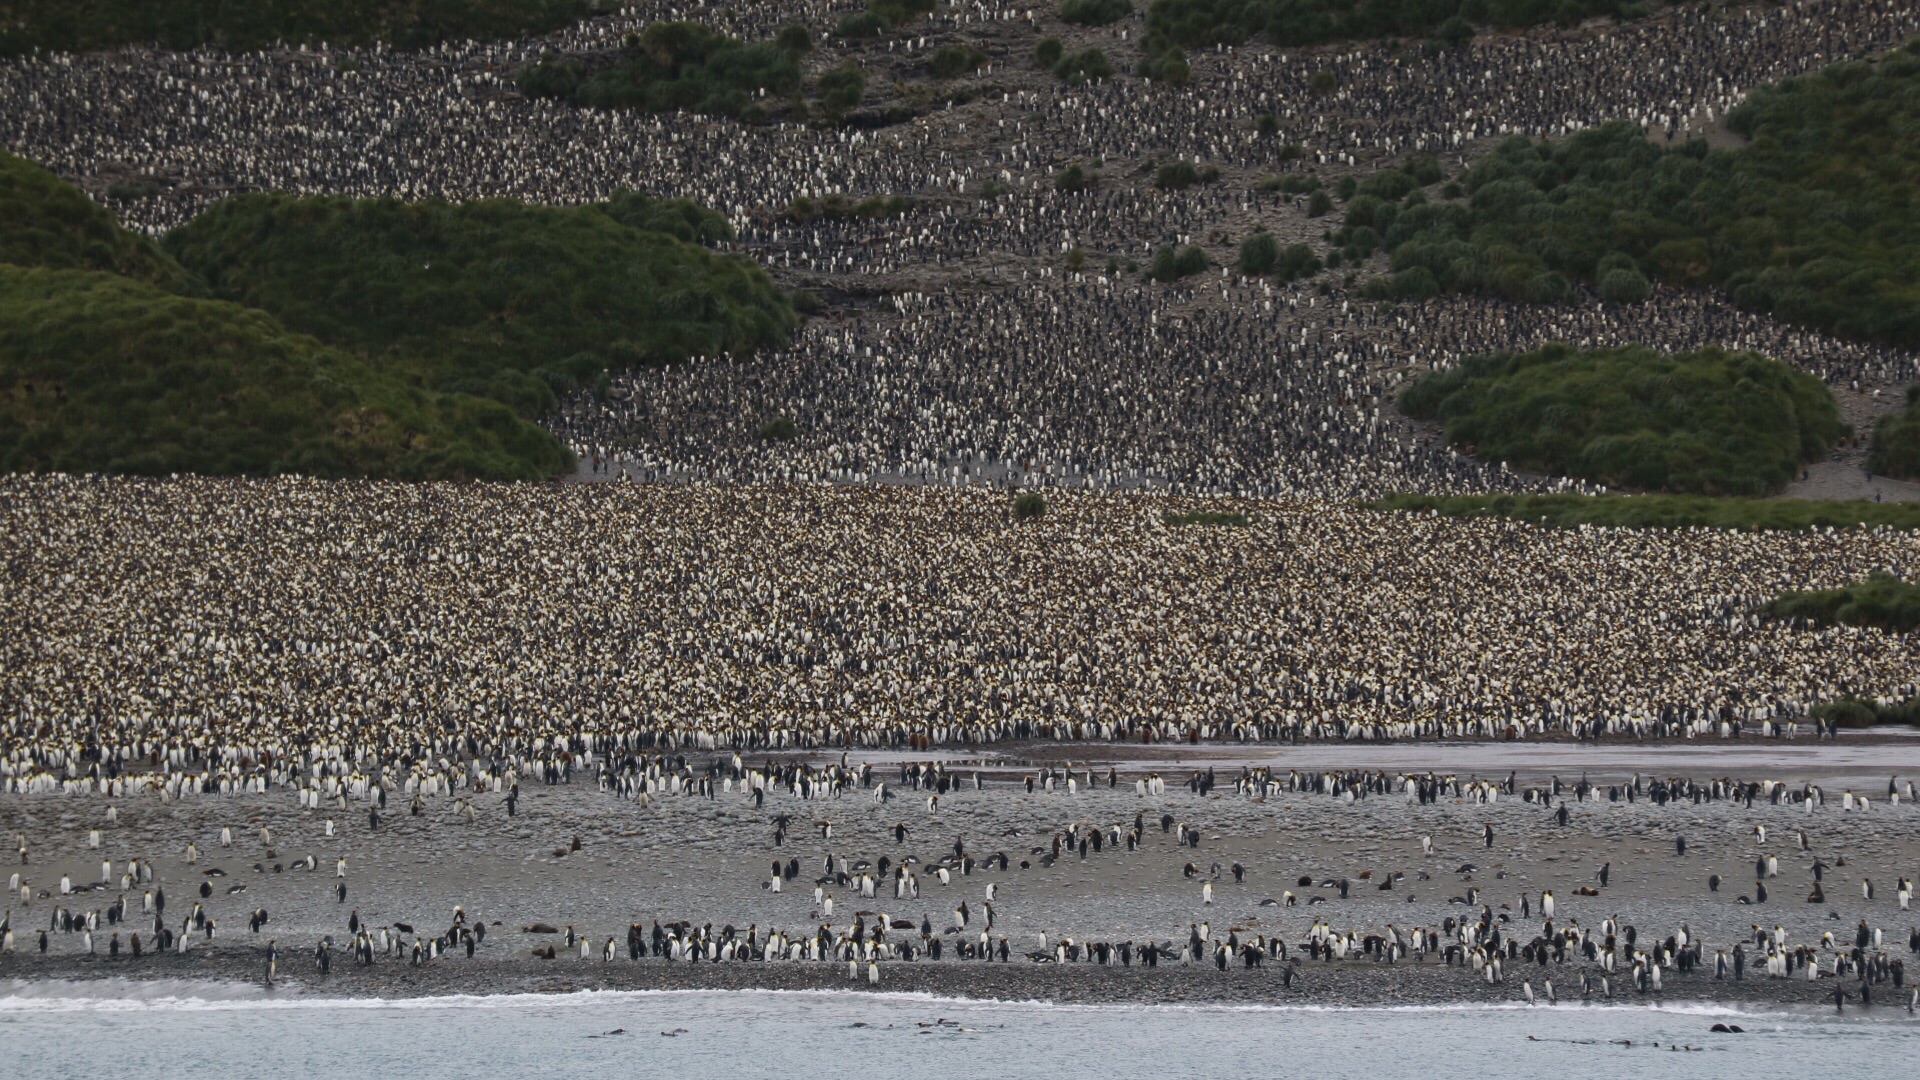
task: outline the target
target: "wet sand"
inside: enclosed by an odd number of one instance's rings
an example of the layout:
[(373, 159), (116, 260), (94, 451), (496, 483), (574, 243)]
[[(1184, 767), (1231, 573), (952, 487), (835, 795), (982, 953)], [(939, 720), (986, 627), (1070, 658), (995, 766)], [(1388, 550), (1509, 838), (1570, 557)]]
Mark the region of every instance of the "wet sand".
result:
[[(868, 790), (804, 802), (782, 790), (757, 811), (740, 793), (657, 797), (649, 807), (598, 792), (591, 781), (523, 788), (519, 816), (508, 818), (500, 795), (477, 795), (472, 824), (439, 798), (414, 817), (396, 800), (378, 831), (369, 831), (365, 808), (300, 810), (289, 795), (123, 800), (111, 825), (98, 798), (14, 797), (0, 800), (0, 830), (29, 840), (31, 905), (11, 897), (18, 953), (0, 957), (0, 978), (260, 978), (266, 941), (279, 944), (284, 992), (385, 996), (652, 987), (849, 987), (844, 963), (627, 961), (626, 927), (679, 920), (802, 934), (825, 922), (844, 929), (859, 911), (930, 922), (949, 944), (946, 960), (883, 963), (881, 988), (989, 998), (1070, 1001), (1296, 1001), (1379, 1003), (1507, 1000), (1550, 977), (1562, 998), (1576, 997), (1583, 964), (1509, 965), (1505, 982), (1489, 985), (1469, 969), (1440, 962), (1306, 961), (1289, 989), (1276, 963), (1259, 970), (1165, 963), (1157, 970), (1030, 962), (1039, 938), (1184, 943), (1191, 924), (1208, 921), (1213, 933), (1278, 934), (1297, 948), (1316, 919), (1363, 935), (1464, 917), (1469, 886), (1525, 941), (1540, 930), (1539, 892), (1556, 894), (1556, 925), (1596, 926), (1609, 915), (1640, 930), (1642, 948), (1686, 926), (1706, 945), (1707, 971), (1667, 977), (1668, 997), (1794, 1003), (1830, 1001), (1833, 979), (1714, 981), (1709, 960), (1760, 926), (1784, 925), (1790, 946), (1815, 943), (1826, 930), (1849, 943), (1858, 919), (1882, 930), (1890, 958), (1905, 958), (1913, 916), (1896, 910), (1895, 879), (1920, 872), (1916, 809), (1886, 801), (1887, 772), (1837, 782), (1812, 815), (1782, 804), (1572, 802), (1568, 827), (1516, 797), (1415, 806), (1400, 794), (1345, 801), (1293, 792), (1259, 800), (1230, 790), (1238, 766), (1214, 761), (1220, 786), (1205, 797), (1187, 790), (1183, 771), (1160, 764), (1122, 766), (1120, 784), (1031, 794), (1010, 770), (984, 770), (985, 788), (950, 791), (933, 813), (912, 789), (883, 804)], [(104, 922), (91, 958), (75, 934), (54, 933), (43, 957), (35, 938), (60, 903), (76, 912), (106, 908), (119, 891), (41, 897), (66, 872), (78, 883), (98, 880), (100, 859), (152, 858), (166, 891), (169, 926), (201, 901), (220, 927), (185, 955), (106, 958)], [(919, 900), (867, 899), (837, 886), (832, 918), (815, 906), (812, 885), (828, 852), (854, 860), (912, 856), (929, 865), (950, 854), (957, 837), (976, 859), (1005, 850), (1011, 869), (922, 878)], [(455, 952), (414, 968), (395, 955), (360, 968), (345, 951), (351, 910), (375, 928), (405, 922), (427, 937), (448, 927), (456, 904), (490, 930), (474, 959)], [(1127, 826), (1145, 815), (1143, 846), (1038, 862), (1054, 832), (1076, 822)], [(998, 883), (993, 936), (1009, 938), (1010, 964), (955, 960), (954, 907), (967, 900), (976, 939), (987, 882)], [(531, 950), (560, 936), (521, 932), (535, 921), (574, 929), (593, 942), (593, 959), (535, 960)], [(1753, 906), (1754, 824), (1764, 823), (1781, 866), (1767, 903)], [(1709, 749), (1661, 775), (1802, 778), (1795, 770), (1741, 771)], [(1549, 747), (1542, 767), (1517, 766), (1521, 785), (1578, 777)], [(800, 859), (801, 875), (777, 895), (764, 888), (773, 857)], [(1199, 849), (1180, 848), (1159, 823), (1163, 813), (1203, 831)], [(311, 950), (328, 933), (341, 947), (328, 977), (314, 969)], [(1153, 767), (1169, 780), (1165, 796), (1137, 796), (1131, 780)], [(1814, 856), (1826, 861), (1825, 904), (1807, 904)], [(1841, 785), (1875, 798), (1869, 812), (1842, 812)], [(1242, 759), (1288, 760), (1304, 751), (1249, 746)], [(1574, 895), (1611, 862), (1611, 883), (1597, 898)], [(347, 903), (335, 902), (334, 859), (347, 857)], [(151, 928), (133, 889), (124, 931)], [(784, 812), (794, 820), (784, 847), (774, 847), (771, 819)], [(247, 932), (247, 913), (264, 906), (271, 920), (259, 935)], [(311, 853), (318, 871), (274, 871)], [(603, 964), (598, 949), (612, 935), (620, 958)], [(1825, 755), (1852, 771), (1845, 742)], [(101, 851), (85, 848), (92, 827), (104, 830)], [(1292, 890), (1300, 906), (1261, 905)], [(1436, 747), (1404, 747), (1409, 759), (1435, 756)], [(217, 846), (221, 826), (234, 827), (234, 847)], [(189, 839), (201, 846), (198, 865), (183, 861)], [(1202, 904), (1201, 881), (1214, 881), (1215, 904)], [(1902, 739), (1860, 745), (1910, 752)], [(1804, 827), (1813, 850), (1800, 852), (1792, 834)], [(1375, 886), (1395, 871), (1406, 875), (1388, 891)], [(272, 855), (258, 837), (262, 824), (273, 831)], [(1810, 757), (1813, 772), (1826, 777), (1836, 768)], [(1435, 854), (1421, 854), (1421, 834), (1434, 836)], [(1875, 899), (1861, 897), (1861, 878), (1874, 880)], [(1480, 839), (1485, 823), (1496, 829), (1491, 850)], [(1347, 900), (1325, 881), (1350, 881)], [(1635, 997), (1616, 974), (1615, 996)], [(832, 821), (830, 841), (812, 823)]]

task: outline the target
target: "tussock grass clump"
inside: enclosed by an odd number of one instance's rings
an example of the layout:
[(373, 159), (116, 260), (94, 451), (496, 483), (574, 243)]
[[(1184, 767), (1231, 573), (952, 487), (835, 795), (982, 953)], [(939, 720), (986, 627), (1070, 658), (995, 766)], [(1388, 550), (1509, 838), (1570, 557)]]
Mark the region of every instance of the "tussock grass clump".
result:
[(1251, 523), (1249, 516), (1244, 513), (1235, 512), (1205, 511), (1181, 512), (1167, 511), (1162, 514), (1162, 522), (1171, 527), (1200, 526), (1245, 526)]
[(724, 227), (702, 210), (628, 194), (606, 204), (554, 208), (493, 199), (463, 204), (257, 194), (225, 200), (165, 237), (162, 245), (217, 296), (266, 311), (294, 329), (398, 371), (414, 386), (492, 398), (531, 418), (550, 410), (558, 394), (586, 385), (600, 372), (783, 344), (799, 317), (760, 267), (627, 222), (662, 225), (684, 235), (712, 237)]
[(1778, 491), (1793, 479), (1802, 464), (1822, 457), (1848, 430), (1828, 389), (1818, 379), (1755, 353), (1706, 348), (1672, 355), (1637, 345), (1584, 351), (1557, 344), (1527, 353), (1499, 353), (1469, 359), (1453, 369), (1423, 377), (1404, 390), (1398, 404), (1411, 417), (1440, 420), (1450, 443), (1519, 469), (1586, 479), (1614, 487), (1685, 494), (1756, 496)]
[(1905, 634), (1920, 627), (1920, 586), (1904, 581), (1890, 574), (1880, 573), (1841, 588), (1784, 593), (1766, 604), (1765, 613), (1778, 618), (1803, 620), (1818, 625), (1843, 625), (1872, 627)]
[(11, 0), (0, 23), (0, 55), (16, 55), (30, 50), (84, 52), (150, 42), (175, 51), (209, 46), (234, 51), (260, 50), (277, 42), (358, 45), (380, 41), (411, 50), (447, 41), (511, 39), (546, 32), (577, 21), (610, 4), (571, 0), (262, 0)]
[(303, 474), (332, 477), (543, 479), (569, 467), (571, 456), (553, 437), (494, 401), (422, 390), (308, 336), (291, 332), (268, 314), (232, 303), (179, 296), (145, 282), (102, 273), (0, 266), (0, 471), (110, 472), (155, 475), (182, 472), (227, 475)]
[(706, 115), (762, 121), (801, 90), (800, 58), (811, 48), (809, 35), (781, 33), (772, 40), (748, 44), (705, 26), (687, 22), (660, 22), (627, 36), (614, 62), (595, 66), (593, 59), (549, 54), (519, 72), (518, 85), (528, 96), (558, 98), (577, 105), (601, 108), (627, 108), (653, 112), (683, 110)]
[(189, 275), (149, 239), (122, 228), (111, 212), (93, 202), (84, 193), (29, 160), (0, 150), (0, 262), (21, 266), (98, 271), (146, 281), (169, 291), (186, 291)]
[(1874, 472), (1907, 479), (1920, 479), (1920, 385), (1908, 388), (1905, 409), (1898, 413), (1880, 418), (1875, 425), (1868, 465)]
[(1847, 62), (1757, 89), (1727, 120), (1747, 144), (1718, 151), (1699, 141), (1672, 150), (1655, 146), (1635, 124), (1614, 123), (1550, 143), (1513, 137), (1458, 178), (1466, 202), (1431, 202), (1388, 186), (1359, 192), (1348, 205), (1340, 238), (1350, 261), (1378, 247), (1389, 253), (1392, 273), (1367, 284), (1376, 297), (1419, 299), (1442, 292), (1474, 291), (1537, 304), (1568, 301), (1576, 283), (1589, 283), (1610, 303), (1638, 303), (1654, 282), (1723, 288), (1739, 305), (1846, 337), (1920, 348), (1920, 90), (1919, 43), (1893, 52), (1877, 63)]
[(1400, 494), (1367, 503), (1372, 509), (1438, 513), (1455, 517), (1501, 517), (1558, 527), (1709, 528), (1748, 530), (1801, 530), (1819, 528), (1887, 527), (1901, 529), (1920, 529), (1920, 504), (1880, 503), (1858, 500), (1753, 499), (1666, 495), (1490, 494), (1455, 496)]

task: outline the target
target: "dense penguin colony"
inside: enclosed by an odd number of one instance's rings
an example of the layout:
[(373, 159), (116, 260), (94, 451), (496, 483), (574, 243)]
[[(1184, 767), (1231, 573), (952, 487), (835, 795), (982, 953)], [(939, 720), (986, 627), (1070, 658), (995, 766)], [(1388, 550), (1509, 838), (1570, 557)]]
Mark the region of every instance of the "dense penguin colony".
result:
[(1915, 693), (1920, 659), (1912, 636), (1844, 626), (1819, 630), (1757, 615), (1756, 605), (1784, 589), (1839, 584), (1879, 570), (1914, 573), (1920, 539), (1890, 528), (1788, 532), (1560, 530), (1289, 501), (1235, 500), (1248, 526), (1171, 526), (1161, 515), (1193, 504), (1157, 495), (1058, 495), (1042, 520), (1017, 523), (995, 489), (845, 485), (408, 485), (275, 480), (0, 479), (0, 556), (14, 585), (0, 634), (0, 775), (16, 789), (244, 791), (311, 780), (317, 762), (331, 762), (326, 795), (361, 774), (392, 789), (409, 772), (446, 790), (494, 760), (526, 770), (642, 752), (985, 744), (1010, 739), (1127, 741), (1811, 737), (1810, 707), (1845, 696), (1898, 700)]

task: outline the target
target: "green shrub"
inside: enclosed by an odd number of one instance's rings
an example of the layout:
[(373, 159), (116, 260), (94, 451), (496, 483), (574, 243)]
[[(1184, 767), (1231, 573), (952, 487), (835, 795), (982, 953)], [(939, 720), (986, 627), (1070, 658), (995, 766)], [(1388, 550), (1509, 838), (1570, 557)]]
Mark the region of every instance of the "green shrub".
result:
[(407, 479), (543, 479), (568, 469), (572, 456), (556, 439), (495, 402), (419, 390), (406, 380), (286, 328), (269, 315), (233, 303), (182, 297), (144, 281), (101, 273), (0, 265), (0, 470), (169, 474), (262, 475), (293, 472), (327, 477), (368, 476)]
[(1098, 48), (1089, 48), (1062, 57), (1052, 68), (1056, 76), (1071, 85), (1080, 85), (1105, 79), (1113, 75), (1113, 68), (1104, 51)]
[(666, 234), (684, 242), (711, 245), (734, 239), (734, 229), (723, 215), (685, 198), (658, 199), (626, 189), (617, 189), (605, 203), (597, 204), (596, 208), (621, 224), (633, 229)]
[(936, 50), (930, 58), (930, 69), (935, 78), (946, 79), (974, 71), (986, 64), (987, 56), (982, 51), (956, 46), (946, 46)]
[(1617, 268), (1606, 272), (1599, 280), (1599, 293), (1605, 303), (1628, 305), (1641, 303), (1647, 299), (1651, 291), (1650, 283), (1637, 269)]
[(1920, 628), (1920, 586), (1905, 582), (1890, 574), (1880, 573), (1845, 587), (1834, 589), (1783, 593), (1765, 605), (1765, 613), (1776, 618), (1804, 620), (1817, 625), (1842, 625), (1871, 627), (1898, 633), (1909, 633)]
[(1429, 204), (1403, 210), (1382, 237), (1395, 276), (1421, 266), (1448, 292), (1475, 291), (1527, 302), (1562, 302), (1572, 296), (1571, 281), (1593, 282), (1610, 302), (1636, 303), (1648, 278), (1686, 287), (1718, 286), (1741, 306), (1846, 337), (1920, 348), (1920, 172), (1920, 46), (1909, 46), (1873, 64), (1843, 63), (1759, 89), (1727, 119), (1746, 144), (1718, 151), (1700, 142), (1668, 150), (1652, 144), (1636, 124), (1615, 123), (1548, 144), (1512, 138), (1461, 176), (1468, 204)]
[(822, 74), (817, 83), (820, 105), (831, 116), (840, 116), (857, 108), (863, 99), (865, 88), (865, 74), (857, 63), (851, 60)]
[(0, 22), (0, 55), (17, 55), (37, 48), (43, 51), (81, 52), (152, 43), (177, 51), (208, 47), (238, 52), (269, 48), (279, 41), (290, 45), (324, 42), (345, 47), (385, 42), (403, 49), (417, 49), (446, 41), (519, 39), (557, 29), (589, 16), (595, 7), (584, 0), (276, 0), (241, 4), (226, 0), (12, 0)]
[(163, 238), (163, 248), (220, 297), (264, 310), (288, 326), (406, 375), (412, 384), (492, 398), (527, 416), (539, 416), (553, 405), (556, 389), (586, 385), (596, 374), (562, 358), (596, 354), (614, 369), (784, 344), (798, 318), (759, 266), (623, 222), (658, 223), (678, 232), (712, 238), (725, 223), (689, 204), (622, 193), (606, 204), (574, 207), (531, 206), (499, 199), (460, 204), (259, 194), (226, 199)]
[(1868, 464), (1873, 472), (1908, 479), (1920, 479), (1920, 385), (1908, 388), (1905, 408), (1901, 412), (1880, 418), (1875, 424)]
[(1849, 728), (1862, 728), (1877, 725), (1920, 725), (1920, 697), (1888, 704), (1846, 698), (1816, 705), (1811, 712), (1816, 720)]
[(1281, 47), (1315, 46), (1332, 42), (1400, 37), (1431, 37), (1456, 46), (1471, 38), (1475, 23), (1508, 30), (1549, 23), (1572, 25), (1593, 17), (1638, 18), (1651, 9), (1643, 0), (1431, 0), (1419, 4), (1354, 3), (1350, 0), (1152, 0), (1147, 16), (1148, 42), (1164, 41), (1187, 47), (1240, 44), (1261, 39)]
[(122, 228), (114, 216), (80, 191), (29, 160), (0, 150), (0, 262), (21, 266), (99, 271), (143, 280), (173, 292), (188, 290), (188, 274), (150, 240)]
[(1456, 517), (1500, 517), (1558, 527), (1700, 528), (1797, 531), (1818, 528), (1886, 527), (1920, 531), (1920, 503), (1879, 503), (1863, 500), (1815, 500), (1659, 495), (1527, 495), (1495, 494), (1444, 496), (1401, 494), (1368, 503), (1373, 509), (1436, 513)]
[(897, 27), (931, 14), (936, 8), (936, 0), (870, 0), (867, 9), (885, 20), (889, 27)]
[(1147, 274), (1153, 280), (1164, 283), (1175, 281), (1205, 271), (1211, 263), (1203, 250), (1196, 246), (1177, 247), (1168, 245), (1157, 249)]
[(777, 101), (791, 97), (801, 86), (800, 58), (811, 45), (804, 37), (783, 33), (773, 41), (746, 44), (702, 25), (688, 22), (660, 22), (626, 38), (616, 64), (590, 73), (576, 60), (548, 54), (518, 74), (519, 87), (529, 96), (558, 98), (574, 104), (600, 108), (630, 108), (653, 112), (683, 110), (705, 115), (749, 118), (764, 107), (755, 103), (762, 93)]
[(1307, 245), (1295, 243), (1282, 248), (1270, 234), (1259, 232), (1245, 238), (1239, 248), (1237, 265), (1241, 273), (1256, 276), (1272, 276), (1282, 282), (1289, 282), (1318, 273), (1323, 268), (1321, 261)]
[(1137, 67), (1137, 73), (1147, 79), (1176, 86), (1186, 86), (1191, 78), (1190, 65), (1182, 51), (1177, 47), (1150, 48)]
[(1518, 469), (1587, 479), (1615, 487), (1694, 494), (1753, 496), (1780, 490), (1795, 477), (1802, 464), (1822, 457), (1847, 431), (1827, 387), (1816, 378), (1754, 353), (1733, 353), (1710, 347), (1683, 354), (1665, 354), (1640, 346), (1580, 351), (1557, 343), (1529, 353), (1501, 353), (1469, 359), (1452, 370), (1423, 377), (1401, 393), (1399, 407), (1411, 417), (1441, 420), (1449, 442)]
[(1281, 281), (1291, 281), (1311, 276), (1320, 272), (1323, 267), (1321, 260), (1307, 244), (1295, 243), (1286, 246), (1280, 253), (1279, 259), (1273, 273)]
[(1098, 173), (1085, 169), (1076, 162), (1070, 165), (1055, 176), (1055, 188), (1061, 191), (1082, 191), (1098, 185)]
[(884, 19), (870, 11), (863, 11), (843, 16), (836, 24), (836, 34), (842, 38), (857, 39), (877, 38), (887, 30), (888, 25)]
[(1062, 0), (1059, 9), (1060, 19), (1071, 24), (1092, 27), (1111, 25), (1133, 12), (1131, 0)]
[(1155, 171), (1154, 186), (1163, 190), (1180, 190), (1197, 185), (1201, 182), (1199, 171), (1195, 165), (1185, 159), (1160, 165)]
[(1207, 526), (1245, 526), (1250, 524), (1250, 519), (1246, 513), (1209, 511), (1181, 512), (1167, 511), (1162, 514), (1162, 522), (1171, 527), (1180, 527), (1196, 525)]
[(1459, 49), (1474, 38), (1475, 32), (1471, 23), (1459, 14), (1454, 14), (1443, 21), (1433, 32), (1435, 38), (1449, 48)]
[(1060, 39), (1053, 37), (1040, 39), (1035, 48), (1035, 58), (1037, 66), (1051, 70), (1061, 61), (1064, 55), (1064, 47)]
[(1315, 189), (1310, 196), (1307, 213), (1310, 218), (1322, 217), (1333, 210), (1333, 202), (1331, 196), (1323, 189)]
[(769, 420), (761, 425), (758, 432), (761, 439), (767, 442), (777, 442), (790, 441), (798, 437), (799, 431), (797, 424), (789, 418), (781, 417)]
[(1257, 232), (1243, 239), (1237, 253), (1237, 268), (1243, 274), (1251, 276), (1263, 276), (1273, 271), (1279, 263), (1280, 247), (1277, 241), (1270, 233)]
[(1044, 515), (1047, 509), (1047, 504), (1044, 495), (1038, 492), (1021, 492), (1014, 497), (1012, 507), (1014, 518), (1018, 521), (1035, 520)]
[(813, 45), (811, 32), (804, 26), (790, 24), (782, 27), (776, 34), (775, 45), (782, 50), (795, 55), (803, 55), (811, 51)]

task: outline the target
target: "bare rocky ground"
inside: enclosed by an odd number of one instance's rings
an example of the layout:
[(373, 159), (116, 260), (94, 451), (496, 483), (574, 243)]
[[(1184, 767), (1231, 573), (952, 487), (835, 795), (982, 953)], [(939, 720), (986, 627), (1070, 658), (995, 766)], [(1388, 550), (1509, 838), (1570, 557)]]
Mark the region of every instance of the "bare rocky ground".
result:
[[(1219, 760), (1214, 794), (1193, 795), (1170, 768), (1166, 796), (1138, 797), (1131, 783), (1146, 767), (1121, 766), (1119, 787), (1096, 786), (1027, 794), (1020, 773), (996, 769), (942, 798), (936, 813), (910, 788), (884, 804), (869, 790), (807, 802), (781, 792), (757, 810), (740, 793), (664, 797), (647, 807), (597, 792), (592, 783), (524, 787), (519, 816), (508, 818), (499, 795), (478, 795), (471, 825), (443, 798), (412, 817), (397, 802), (377, 831), (369, 831), (365, 806), (301, 811), (286, 795), (123, 802), (112, 825), (100, 800), (12, 796), (0, 802), (0, 827), (30, 844), (29, 905), (10, 897), (18, 952), (0, 957), (0, 978), (259, 979), (268, 939), (281, 948), (284, 993), (393, 996), (614, 988), (849, 986), (840, 963), (630, 963), (622, 947), (628, 924), (681, 921), (804, 933), (823, 923), (846, 928), (858, 911), (929, 922), (952, 943), (955, 907), (967, 901), (976, 937), (989, 881), (998, 884), (993, 935), (1010, 939), (1012, 964), (924, 960), (884, 964), (881, 988), (1000, 999), (1393, 1003), (1506, 1000), (1551, 978), (1562, 998), (1578, 997), (1582, 965), (1510, 965), (1504, 983), (1440, 963), (1302, 962), (1300, 978), (1284, 987), (1280, 970), (1171, 964), (1155, 969), (1031, 963), (1040, 933), (1079, 940), (1184, 942), (1192, 923), (1302, 943), (1315, 920), (1364, 935), (1464, 918), (1469, 887), (1525, 941), (1540, 929), (1539, 894), (1554, 892), (1557, 924), (1596, 928), (1607, 916), (1638, 928), (1643, 946), (1685, 927), (1712, 952), (1750, 938), (1753, 926), (1785, 926), (1790, 945), (1817, 944), (1827, 931), (1848, 945), (1859, 919), (1882, 931), (1889, 957), (1904, 958), (1916, 916), (1897, 910), (1895, 879), (1920, 872), (1916, 808), (1887, 803), (1887, 776), (1827, 777), (1828, 804), (1810, 814), (1782, 805), (1574, 803), (1567, 828), (1519, 798), (1416, 806), (1396, 794), (1351, 803), (1299, 793), (1258, 800), (1230, 791), (1238, 767)], [(96, 882), (101, 858), (155, 860), (172, 926), (200, 901), (220, 928), (185, 954), (106, 957), (104, 925), (92, 957), (77, 934), (54, 933), (43, 956), (36, 938), (56, 909), (103, 910), (118, 893), (111, 889), (58, 898), (59, 875)], [(922, 878), (919, 900), (867, 899), (837, 887), (833, 917), (815, 905), (812, 887), (828, 852), (856, 860), (914, 856), (927, 865), (950, 853), (957, 838), (976, 859), (1005, 850), (1011, 869)], [(342, 951), (324, 978), (308, 958), (324, 934), (344, 944), (352, 910), (376, 928), (406, 922), (428, 937), (449, 925), (456, 904), (490, 930), (475, 958), (456, 953), (413, 967), (396, 955), (359, 968)], [(1701, 972), (1667, 979), (1667, 997), (1783, 1003), (1830, 1002), (1833, 980), (1770, 980), (1750, 971), (1738, 984)], [(1145, 814), (1145, 843), (1041, 866), (1036, 852), (1071, 823), (1128, 825)], [(560, 937), (521, 931), (539, 921), (592, 940), (594, 959), (535, 960), (531, 951)], [(1754, 858), (1764, 850), (1780, 857), (1766, 904), (1752, 905)], [(800, 859), (802, 875), (779, 894), (764, 889), (773, 857)], [(1158, 827), (1162, 813), (1203, 830), (1200, 848), (1184, 849)], [(1519, 768), (1520, 786), (1580, 775), (1547, 756), (1540, 768)], [(1807, 903), (1816, 856), (1827, 864), (1824, 904)], [(1876, 796), (1869, 812), (1840, 811), (1842, 788)], [(784, 812), (795, 821), (785, 846), (774, 848), (771, 818)], [(1593, 898), (1574, 894), (1610, 862), (1610, 885)], [(348, 858), (346, 903), (336, 902), (335, 858)], [(124, 932), (148, 928), (136, 889)], [(611, 935), (622, 944), (617, 961), (601, 963), (598, 948)], [(258, 907), (271, 914), (266, 929), (250, 935), (246, 917)], [(311, 853), (316, 871), (275, 870)], [(1703, 780), (1716, 761), (1709, 750), (1689, 774)], [(1355, 886), (1344, 901), (1327, 882), (1343, 878)], [(102, 850), (86, 848), (87, 830), (103, 829)], [(219, 847), (220, 827), (234, 827), (234, 847)], [(189, 839), (201, 847), (197, 865), (183, 861)], [(1204, 880), (1215, 882), (1215, 904), (1201, 903)], [(1262, 905), (1293, 891), (1300, 906)], [(1435, 854), (1422, 856), (1420, 835), (1434, 836)], [(895, 823), (911, 830), (905, 844), (892, 841)], [(1485, 823), (1496, 829), (1492, 849), (1481, 846)], [(1794, 830), (1805, 829), (1811, 850), (1799, 851)], [(1634, 996), (1617, 974), (1613, 993)]]

